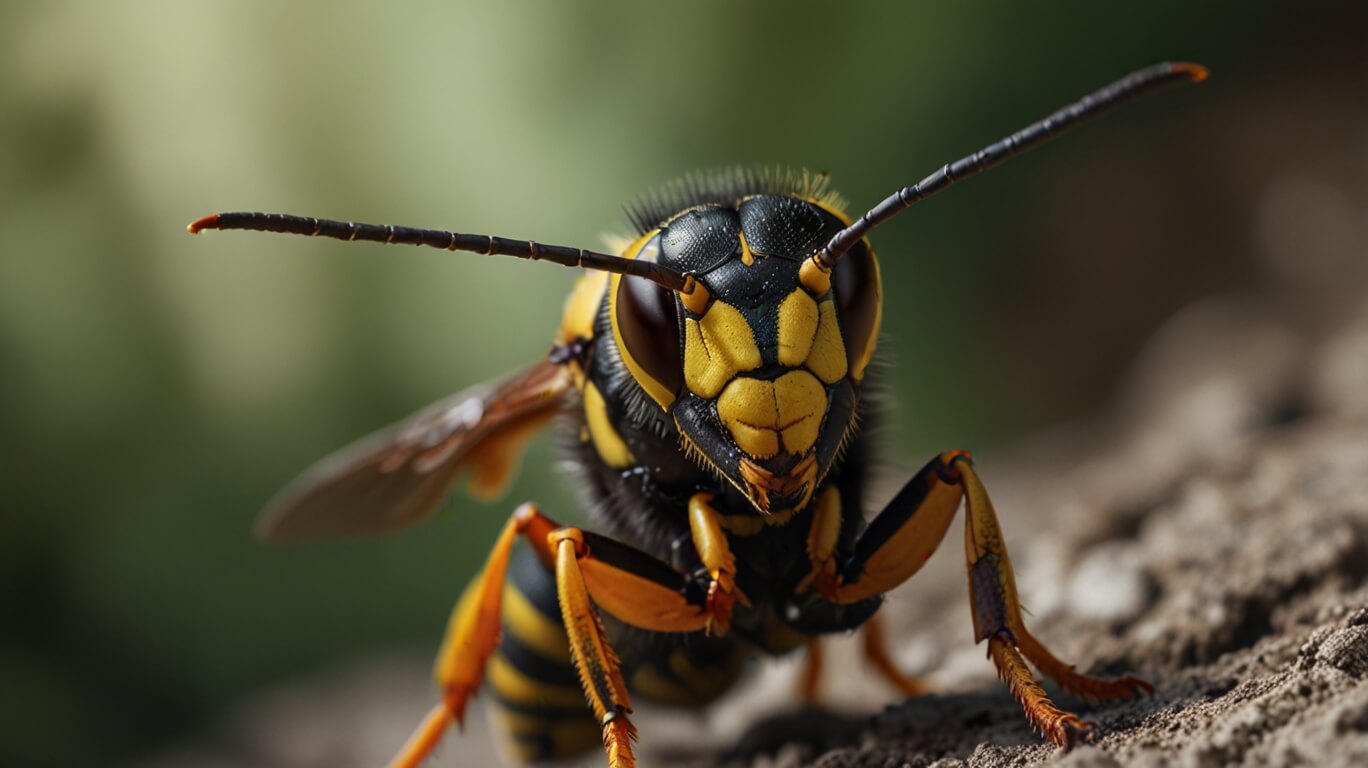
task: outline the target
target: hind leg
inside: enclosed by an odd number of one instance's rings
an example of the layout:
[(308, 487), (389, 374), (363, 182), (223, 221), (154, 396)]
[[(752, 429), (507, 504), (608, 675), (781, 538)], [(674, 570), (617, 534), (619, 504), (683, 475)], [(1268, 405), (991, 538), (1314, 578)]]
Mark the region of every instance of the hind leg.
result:
[[(888, 651), (884, 631), (884, 624), (881, 614), (876, 613), (861, 628), (863, 656), (878, 674), (904, 697), (909, 698), (925, 694), (928, 690), (927, 685), (916, 677), (907, 674), (898, 668)], [(813, 637), (806, 642), (806, 656), (797, 681), (796, 697), (807, 705), (820, 703), (821, 676), (824, 665), (824, 654), (821, 637)]]

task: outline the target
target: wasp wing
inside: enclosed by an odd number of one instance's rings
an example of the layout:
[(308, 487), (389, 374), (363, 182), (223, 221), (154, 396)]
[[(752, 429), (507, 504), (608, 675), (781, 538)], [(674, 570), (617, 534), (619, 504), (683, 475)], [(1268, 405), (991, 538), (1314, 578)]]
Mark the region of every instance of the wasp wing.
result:
[(557, 413), (573, 382), (568, 366), (545, 360), (496, 384), (477, 386), (438, 402), (402, 422), (360, 440), (315, 464), (267, 504), (254, 529), (262, 539), (285, 542), (388, 532), (429, 516), (449, 494), (464, 469), (471, 471), (471, 494), (484, 497), (498, 496), (512, 478), (527, 441)]

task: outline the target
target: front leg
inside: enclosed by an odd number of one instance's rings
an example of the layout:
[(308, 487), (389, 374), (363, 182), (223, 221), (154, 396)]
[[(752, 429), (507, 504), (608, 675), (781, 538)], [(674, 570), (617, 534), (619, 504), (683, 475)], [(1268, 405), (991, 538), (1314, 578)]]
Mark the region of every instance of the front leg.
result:
[(743, 605), (749, 606), (749, 602), (735, 585), (736, 567), (735, 559), (724, 531), (720, 514), (711, 504), (712, 494), (698, 493), (689, 498), (688, 511), (692, 540), (701, 561), (711, 579), (707, 592), (706, 607), (709, 616), (705, 629), (709, 635), (722, 635), (728, 632), (735, 602), (739, 599)]
[(966, 452), (952, 451), (939, 455), (915, 475), (860, 536), (851, 555), (842, 560), (831, 577), (829, 565), (814, 561), (812, 573), (803, 584), (815, 586), (829, 600), (840, 605), (867, 599), (891, 590), (915, 574), (940, 544), (963, 498), (966, 509), (966, 551), (975, 642), (988, 641), (989, 656), (1034, 725), (1059, 745), (1070, 744), (1092, 727), (1074, 715), (1057, 708), (1032, 677), (1023, 656), (1067, 690), (1091, 701), (1126, 698), (1154, 690), (1147, 682), (1131, 676), (1109, 681), (1081, 675), (1052, 655), (1026, 629), (1007, 549), (992, 504)]
[[(820, 495), (814, 505), (813, 519), (807, 539), (806, 549), (812, 569), (794, 590), (801, 596), (813, 589), (831, 602), (839, 601), (842, 582), (837, 570), (837, 547), (846, 524), (840, 493), (836, 486), (830, 486)], [(888, 652), (884, 637), (882, 618), (875, 612), (862, 626), (864, 656), (878, 674), (906, 697), (919, 696), (926, 692), (926, 685), (898, 669)], [(808, 660), (799, 684), (799, 698), (810, 703), (817, 700), (818, 680), (822, 663), (821, 640), (815, 637), (808, 642)]]

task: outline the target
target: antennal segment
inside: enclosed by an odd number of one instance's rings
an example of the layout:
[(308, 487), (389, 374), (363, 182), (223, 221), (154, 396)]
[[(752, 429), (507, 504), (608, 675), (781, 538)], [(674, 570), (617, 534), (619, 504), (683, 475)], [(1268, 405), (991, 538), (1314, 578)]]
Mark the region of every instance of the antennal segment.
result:
[(1167, 62), (1136, 71), (1117, 81), (1100, 89), (999, 141), (939, 169), (918, 183), (894, 193), (879, 203), (851, 225), (837, 233), (823, 248), (812, 256), (815, 267), (828, 272), (842, 256), (871, 230), (917, 202), (941, 191), (957, 181), (973, 176), (1047, 140), (1069, 128), (1108, 109), (1156, 88), (1178, 81), (1202, 82), (1210, 74), (1203, 65), (1185, 62)]
[(193, 235), (207, 229), (260, 231), (326, 237), (343, 240), (415, 245), (492, 255), (506, 255), (533, 260), (545, 260), (566, 266), (605, 271), (645, 278), (673, 291), (690, 294), (697, 282), (692, 277), (655, 262), (637, 260), (581, 249), (485, 235), (459, 233), (452, 231), (359, 223), (282, 214), (251, 212), (230, 212), (205, 215), (189, 224), (186, 230)]

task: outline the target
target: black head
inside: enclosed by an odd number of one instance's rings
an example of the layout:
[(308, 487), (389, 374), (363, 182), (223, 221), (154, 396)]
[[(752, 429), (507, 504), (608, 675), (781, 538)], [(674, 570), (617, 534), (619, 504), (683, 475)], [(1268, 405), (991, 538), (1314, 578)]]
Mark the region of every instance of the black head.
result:
[(628, 258), (652, 261), (692, 276), (698, 285), (690, 295), (671, 291), (645, 280), (615, 278), (610, 289), (613, 329), (624, 361), (639, 385), (673, 417), (688, 454), (742, 491), (760, 513), (772, 514), (805, 508), (854, 428), (860, 385), (875, 345), (881, 313), (879, 270), (872, 250), (862, 243), (828, 274), (803, 265), (849, 222), (829, 198), (764, 193), (688, 207), (647, 231), (625, 253)]

